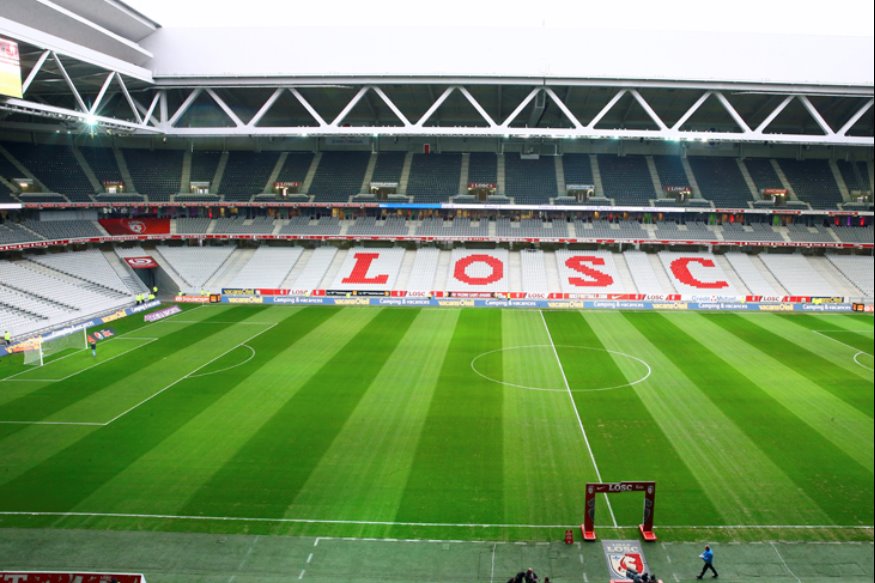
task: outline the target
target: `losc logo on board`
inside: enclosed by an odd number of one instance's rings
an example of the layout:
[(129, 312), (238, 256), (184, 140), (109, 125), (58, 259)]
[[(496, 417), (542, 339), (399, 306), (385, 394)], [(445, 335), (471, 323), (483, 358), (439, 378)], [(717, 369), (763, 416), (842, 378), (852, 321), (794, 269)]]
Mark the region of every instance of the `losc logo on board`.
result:
[(142, 234), (148, 230), (146, 224), (141, 221), (136, 220), (132, 220), (128, 222), (128, 228), (133, 232), (137, 234)]

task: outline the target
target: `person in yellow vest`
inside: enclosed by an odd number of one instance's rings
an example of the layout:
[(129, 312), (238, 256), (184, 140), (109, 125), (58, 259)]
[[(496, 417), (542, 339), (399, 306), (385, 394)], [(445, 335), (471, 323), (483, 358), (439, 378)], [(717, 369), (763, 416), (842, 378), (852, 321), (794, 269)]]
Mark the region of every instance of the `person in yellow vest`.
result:
[(3, 336), (5, 346), (8, 348), (11, 346), (12, 340), (11, 332), (7, 329), (4, 333), (4, 338)]
[(158, 286), (156, 285), (155, 284), (152, 288), (152, 294), (155, 296), (157, 296), (158, 292)]
[(155, 300), (156, 297), (154, 293), (150, 293), (147, 298), (147, 300), (151, 302), (151, 301)]

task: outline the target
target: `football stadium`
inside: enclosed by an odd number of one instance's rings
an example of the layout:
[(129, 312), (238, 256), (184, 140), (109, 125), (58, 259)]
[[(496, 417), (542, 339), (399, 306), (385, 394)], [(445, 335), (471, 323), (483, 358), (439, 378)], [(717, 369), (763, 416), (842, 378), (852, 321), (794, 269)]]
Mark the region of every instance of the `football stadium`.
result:
[[(571, 26), (583, 8), (529, 7), (532, 24), (505, 28), (462, 21), (461, 4), (431, 7), (436, 22), (397, 27), (378, 4), (306, 21), (303, 2), (276, 14), (253, 6), (229, 26), (184, 26), (147, 2), (112, 0), (11, 0), (0, 4), (0, 544), (0, 582), (191, 582), (682, 582), (715, 577), (734, 582), (811, 583), (874, 581), (875, 465), (873, 378), (873, 183), (875, 154), (872, 7), (819, 7), (824, 31), (792, 33), (764, 17), (761, 31), (622, 29), (622, 22)], [(831, 23), (867, 22), (862, 34), (842, 35)]]

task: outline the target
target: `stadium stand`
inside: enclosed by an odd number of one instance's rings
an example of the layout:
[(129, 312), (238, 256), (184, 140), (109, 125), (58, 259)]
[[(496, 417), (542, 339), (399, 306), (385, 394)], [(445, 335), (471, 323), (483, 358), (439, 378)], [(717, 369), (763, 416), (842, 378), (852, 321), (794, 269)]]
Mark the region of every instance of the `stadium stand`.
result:
[(107, 182), (118, 182), (123, 183), (123, 178), (117, 163), (112, 149), (103, 147), (92, 147), (87, 146), (78, 148), (84, 158), (102, 187)]
[(440, 154), (413, 154), (406, 194), (414, 196), (415, 202), (447, 202), (450, 197), (458, 194), (462, 158), (460, 153), (444, 153)]
[(658, 252), (659, 257), (666, 272), (671, 275), (671, 281), (678, 291), (682, 293), (699, 295), (708, 294), (715, 294), (729, 296), (738, 295), (738, 290), (728, 281), (728, 277), (710, 253), (676, 252)]
[(492, 184), (497, 184), (497, 154), (489, 152), (472, 152), (469, 157), (469, 168), (467, 180), (468, 183)]
[[(279, 157), (279, 152), (273, 151), (256, 152), (252, 151), (233, 151), (229, 154), (220, 185), (216, 187), (211, 185), (211, 190), (223, 195), (225, 200), (242, 201), (247, 201), (255, 194), (262, 193)], [(205, 180), (212, 180), (212, 175)]]
[(515, 154), (506, 154), (505, 159), (505, 192), (517, 204), (547, 204), (550, 198), (558, 196), (554, 157), (547, 156), (534, 159), (524, 159)]
[(337, 253), (337, 248), (328, 246), (315, 249), (303, 269), (294, 280), (292, 287), (299, 290), (307, 290), (318, 289)]
[(441, 251), (436, 248), (418, 248), (411, 271), (407, 279), (406, 290), (414, 295), (425, 294), (430, 294), (434, 287)]
[(376, 217), (360, 217), (351, 225), (347, 229), (347, 235), (360, 236), (403, 236), (408, 234), (408, 228), (407, 221), (402, 217), (388, 217), (384, 220), (378, 221)]
[(371, 179), (372, 182), (400, 182), (400, 180), (406, 155), (406, 152), (381, 152), (378, 156), (376, 164)]
[(489, 234), (489, 222), (485, 220), (478, 221), (476, 228), (472, 223), (471, 219), (458, 217), (451, 221), (436, 217), (424, 218), (416, 231), (416, 235), (431, 237), (487, 237)]
[(862, 291), (865, 297), (870, 299), (875, 297), (875, 262), (872, 261), (872, 257), (829, 254), (825, 256), (839, 272), (857, 288)]
[(764, 253), (759, 256), (760, 260), (785, 289), (792, 295), (839, 296), (844, 296), (846, 290), (840, 288), (825, 280), (811, 264), (805, 256), (798, 254), (774, 254)]
[(623, 257), (626, 261), (636, 288), (639, 293), (650, 294), (664, 294), (675, 293), (676, 290), (671, 287), (671, 282), (665, 272), (660, 273), (655, 270), (650, 258), (649, 254), (639, 251), (628, 251), (623, 254)]
[(779, 189), (784, 188), (780, 179), (774, 169), (769, 159), (759, 158), (747, 158), (743, 161), (755, 185), (758, 195), (765, 189)]
[(341, 231), (341, 225), (339, 219), (332, 217), (322, 217), (314, 221), (308, 216), (300, 216), (289, 219), (287, 223), (280, 228), (279, 234), (286, 235), (323, 235), (328, 236), (335, 235), (339, 235)]
[(646, 158), (642, 156), (619, 156), (598, 154), (597, 158), (605, 197), (613, 199), (616, 205), (626, 205), (649, 206), (651, 199), (657, 198), (647, 164)]
[(567, 184), (594, 185), (594, 179), (592, 173), (592, 169), (589, 155), (585, 154), (569, 154), (563, 154), (562, 160), (564, 177)]
[(23, 243), (43, 239), (40, 236), (28, 230), (19, 224), (7, 222), (5, 223), (0, 223), (0, 244), (10, 244)]
[(121, 149), (133, 183), (133, 191), (147, 196), (152, 194), (169, 195), (180, 192), (183, 156), (181, 150)]
[(177, 282), (180, 291), (186, 293), (200, 293), (209, 279), (213, 276), (234, 250), (234, 246), (208, 247), (173, 247), (165, 245), (161, 245), (156, 248), (160, 255), (156, 258), (160, 264), (162, 259), (171, 265), (173, 272), (169, 272), (172, 278), (174, 272), (182, 279)]
[(302, 249), (298, 247), (278, 247), (260, 246), (249, 259), (224, 287), (235, 288), (280, 288), (282, 284), (302, 254)]
[(791, 224), (786, 227), (787, 234), (791, 241), (807, 243), (834, 243), (835, 241), (829, 229), (812, 226), (811, 227), (800, 224)]
[(212, 223), (212, 219), (200, 217), (202, 218), (181, 218), (175, 219), (175, 230), (177, 233), (192, 234), (206, 234)]
[(769, 225), (764, 223), (754, 223), (750, 225), (743, 225), (739, 223), (724, 223), (722, 226), (722, 235), (725, 241), (740, 242), (767, 242), (772, 241), (779, 242), (785, 239)]
[(356, 247), (347, 251), (340, 269), (328, 289), (353, 290), (390, 291), (395, 287), (404, 254), (404, 248), (372, 248)]
[(547, 276), (547, 271), (544, 252), (540, 250), (530, 249), (526, 249), (519, 252), (521, 277), (521, 291), (531, 294), (537, 294), (545, 297), (550, 291)]
[(845, 243), (854, 243), (871, 244), (875, 243), (875, 232), (872, 225), (864, 227), (859, 227), (839, 226), (833, 227), (833, 231), (840, 240)]
[(648, 238), (648, 234), (639, 223), (635, 222), (625, 221), (616, 223), (605, 220), (596, 220), (591, 222), (575, 221), (575, 231), (578, 238), (607, 239), (644, 239)]
[(849, 191), (857, 190), (864, 191), (870, 190), (865, 165), (858, 162), (852, 162), (844, 160), (837, 160), (836, 164), (839, 169), (846, 186)]
[(360, 193), (371, 154), (367, 152), (324, 152), (318, 166), (308, 193), (314, 195), (314, 200), (318, 202), (346, 202), (353, 195)]
[(555, 259), (558, 267), (561, 291), (565, 293), (634, 293), (635, 289), (630, 289), (623, 284), (619, 275), (619, 270), (612, 253), (600, 250), (590, 251), (572, 251), (559, 249), (555, 251)]
[(717, 239), (716, 234), (703, 223), (695, 222), (691, 222), (684, 224), (679, 224), (673, 221), (661, 221), (653, 224), (654, 230), (654, 238), (661, 240), (692, 240), (713, 241)]
[(0, 203), (12, 203), (16, 202), (11, 190), (7, 187), (4, 183), (0, 182)]
[(42, 255), (29, 255), (27, 259), (97, 286), (100, 293), (115, 292), (124, 296), (130, 295), (130, 291), (124, 282), (119, 277), (118, 273), (111, 267), (102, 253), (97, 250), (85, 250), (76, 252)]
[(508, 268), (508, 251), (504, 249), (484, 250), (470, 250), (457, 248), (452, 251), (446, 286), (447, 291), (454, 292), (490, 292), (507, 291), (509, 279)]
[(37, 233), (42, 237), (46, 239), (72, 239), (105, 236), (107, 233), (100, 228), (95, 222), (86, 220), (60, 220), (44, 221), (26, 220), (21, 224), (26, 228)]
[[(210, 182), (210, 192), (216, 193), (219, 185), (212, 183), (220, 160), (222, 156), (222, 152), (204, 151), (193, 151), (191, 157), (190, 181), (195, 182)], [(187, 190), (190, 185), (182, 185)]]
[(284, 182), (298, 182), (303, 184), (313, 159), (313, 154), (309, 152), (289, 152), (277, 177), (277, 181)]
[(798, 199), (808, 203), (813, 209), (835, 209), (843, 199), (827, 161), (819, 159), (796, 160), (783, 158), (778, 160), (779, 165), (790, 183)]
[(690, 156), (688, 161), (698, 184), (703, 198), (710, 200), (718, 207), (739, 208), (747, 208), (752, 200), (749, 190), (734, 158)]
[(558, 221), (551, 223), (546, 223), (539, 219), (523, 219), (519, 221), (512, 221), (508, 218), (498, 218), (495, 222), (495, 233), (497, 237), (506, 238), (510, 237), (525, 238), (563, 238), (568, 236), (566, 224)]
[(238, 216), (233, 218), (218, 219), (213, 222), (213, 233), (222, 234), (272, 234), (275, 227), (273, 218), (265, 216), (257, 217), (253, 219), (246, 219), (242, 216)]
[(32, 144), (20, 142), (9, 142), (4, 145), (13, 156), (33, 173), (36, 178), (51, 192), (63, 194), (72, 201), (89, 201), (94, 191), (92, 186), (70, 148), (66, 146), (39, 144)]
[[(676, 156), (667, 156), (657, 155), (652, 157), (662, 187), (670, 186), (679, 187), (689, 186), (689, 182), (680, 157)], [(657, 193), (662, 197), (664, 193)]]
[[(743, 253), (728, 253), (725, 256), (732, 268), (752, 294), (764, 296), (776, 296), (783, 295), (784, 291), (778, 287), (779, 283), (771, 277), (766, 277), (769, 275), (767, 270), (757, 256), (753, 256)], [(770, 280), (774, 281), (775, 286)]]

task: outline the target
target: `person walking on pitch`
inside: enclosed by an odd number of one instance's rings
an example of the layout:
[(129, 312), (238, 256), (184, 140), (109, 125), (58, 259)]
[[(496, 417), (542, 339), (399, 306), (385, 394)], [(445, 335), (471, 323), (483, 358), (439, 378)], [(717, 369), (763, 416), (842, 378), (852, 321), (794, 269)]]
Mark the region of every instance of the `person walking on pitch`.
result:
[(697, 579), (702, 579), (706, 571), (710, 569), (713, 573), (713, 578), (717, 578), (718, 574), (716, 570), (713, 565), (713, 560), (714, 554), (709, 545), (705, 545), (705, 549), (699, 556), (704, 562), (704, 564), (701, 573), (697, 577)]

